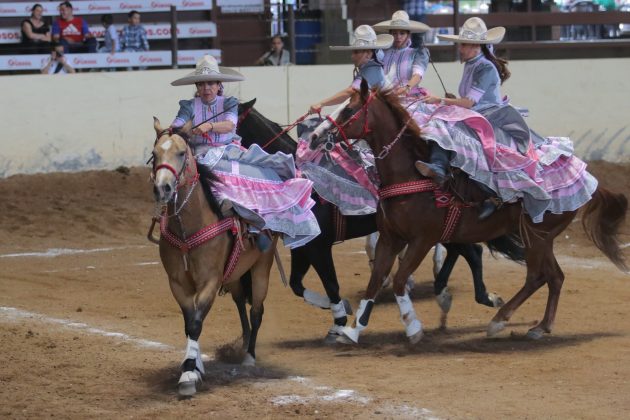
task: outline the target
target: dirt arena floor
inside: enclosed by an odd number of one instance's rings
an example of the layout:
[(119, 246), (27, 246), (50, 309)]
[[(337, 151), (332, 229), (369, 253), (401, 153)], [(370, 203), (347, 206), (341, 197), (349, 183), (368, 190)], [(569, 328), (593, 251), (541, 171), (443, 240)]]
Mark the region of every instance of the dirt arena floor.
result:
[[(383, 291), (361, 344), (355, 348), (323, 346), (322, 340), (331, 322), (331, 313), (308, 306), (284, 288), (274, 267), (258, 349), (258, 367), (248, 369), (216, 359), (215, 350), (240, 336), (238, 317), (230, 297), (220, 297), (208, 316), (200, 342), (206, 356), (206, 378), (193, 400), (179, 400), (175, 391), (185, 342), (182, 317), (170, 292), (155, 246), (145, 239), (153, 207), (147, 169), (138, 168), (126, 173), (114, 171), (18, 176), (0, 180), (0, 414), (0, 418), (406, 418), (628, 418), (630, 406), (630, 276), (617, 271), (583, 235), (580, 223), (574, 223), (556, 242), (557, 255), (566, 277), (554, 333), (532, 343), (523, 334), (542, 317), (547, 294), (543, 288), (518, 311), (501, 337), (488, 339), (484, 331), (495, 310), (475, 304), (468, 267), (459, 262), (451, 282), (454, 298), (447, 332), (438, 331), (439, 311), (432, 295), (430, 265), (426, 261), (416, 273), (417, 285), (413, 295), (415, 309), (425, 324), (426, 336), (415, 348), (408, 347), (391, 290)], [(336, 246), (335, 255), (343, 294), (356, 306), (368, 282), (368, 268), (362, 240), (352, 240)], [(523, 283), (524, 267), (496, 258), (484, 255), (486, 285), (507, 300)], [(594, 162), (590, 168), (604, 186), (630, 195), (630, 166)], [(319, 281), (311, 271), (306, 285), (321, 292)], [(630, 229), (626, 222), (622, 239), (629, 255)], [(280, 250), (288, 269), (288, 251)]]

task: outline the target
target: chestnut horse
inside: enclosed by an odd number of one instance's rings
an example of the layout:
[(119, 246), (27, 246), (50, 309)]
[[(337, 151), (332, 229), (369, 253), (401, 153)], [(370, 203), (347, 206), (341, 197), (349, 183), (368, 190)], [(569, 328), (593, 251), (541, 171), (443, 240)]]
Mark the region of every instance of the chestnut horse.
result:
[[(212, 173), (200, 166), (199, 170), (207, 173), (199, 173), (194, 156), (187, 142), (190, 135), (190, 123), (176, 133), (161, 127), (159, 120), (155, 119), (154, 124), (157, 138), (153, 150), (153, 173), (155, 201), (167, 208), (161, 218), (159, 247), (161, 260), (168, 276), (171, 291), (183, 314), (187, 344), (179, 385), (179, 395), (190, 396), (196, 392), (196, 383), (201, 380), (204, 369), (198, 342), (204, 320), (211, 308), (217, 294), (222, 285), (231, 293), (239, 312), (243, 334), (243, 348), (247, 351), (243, 365), (255, 365), (255, 349), (257, 333), (261, 325), (269, 279), (277, 237), (274, 236), (271, 248), (262, 254), (251, 241), (242, 238), (240, 221), (232, 216), (224, 218), (217, 200), (211, 193), (212, 182), (218, 182)], [(238, 280), (248, 270), (251, 274), (251, 327), (247, 315), (245, 286)]]
[[(357, 343), (361, 331), (367, 326), (375, 297), (380, 289), (382, 280), (392, 268), (396, 256), (406, 244), (408, 250), (394, 277), (394, 290), (407, 336), (413, 344), (422, 338), (422, 328), (405, 288), (405, 280), (417, 268), (433, 245), (439, 242), (448, 208), (437, 208), (432, 191), (393, 196), (381, 200), (377, 214), (377, 223), (380, 235), (376, 250), (376, 259), (365, 296), (356, 312), (354, 327), (344, 327), (344, 342)], [(462, 207), (460, 223), (453, 230), (450, 241), (457, 243), (477, 243), (511, 233), (519, 233), (524, 240), (527, 272), (524, 286), (497, 313), (488, 326), (487, 333), (489, 337), (501, 331), (519, 306), (543, 285), (548, 285), (549, 293), (545, 313), (540, 323), (529, 330), (527, 336), (536, 339), (552, 331), (564, 275), (553, 253), (553, 241), (575, 218), (577, 211), (569, 211), (559, 214), (545, 213), (543, 222), (534, 224), (519, 202), (506, 204), (486, 220), (478, 221), (478, 209), (474, 207)], [(420, 129), (394, 96), (386, 92), (370, 91), (364, 82), (334, 122), (344, 138), (365, 138), (377, 156), (376, 163), (383, 187), (419, 181), (423, 178), (414, 168), (415, 160), (429, 161), (429, 144), (421, 138)], [(626, 196), (598, 187), (584, 208), (582, 219), (585, 232), (598, 248), (622, 271), (629, 270), (619, 245), (618, 233), (627, 212), (628, 205)], [(316, 143), (322, 140), (319, 127), (311, 136), (311, 141)]]

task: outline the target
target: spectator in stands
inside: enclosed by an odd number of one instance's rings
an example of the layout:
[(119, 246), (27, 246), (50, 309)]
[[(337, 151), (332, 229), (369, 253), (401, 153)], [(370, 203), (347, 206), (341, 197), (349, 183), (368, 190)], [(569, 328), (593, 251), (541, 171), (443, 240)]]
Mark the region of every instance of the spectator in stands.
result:
[(48, 62), (41, 70), (41, 74), (62, 74), (75, 73), (74, 68), (68, 64), (66, 57), (64, 54), (64, 46), (59, 43), (52, 43), (51, 54)]
[(65, 47), (65, 51), (69, 53), (81, 53), (86, 52), (91, 53), (95, 53), (97, 48), (97, 43), (92, 33), (91, 34), (87, 25), (83, 18), (73, 16), (73, 5), (68, 1), (64, 1), (59, 6), (60, 17), (53, 23), (52, 30), (52, 37), (53, 41), (61, 43)]
[(256, 61), (255, 65), (270, 66), (281, 66), (290, 64), (290, 54), (288, 50), (284, 49), (284, 45), (282, 39), (280, 35), (277, 35), (272, 38), (271, 43), (271, 50), (264, 54)]
[(133, 10), (128, 13), (128, 24), (123, 29), (121, 39), (121, 44), (123, 52), (133, 52), (148, 51), (149, 47), (146, 30), (140, 23), (140, 12)]
[[(410, 20), (421, 22), (425, 22), (425, 0), (402, 0), (402, 7), (405, 12), (406, 11), (409, 16)], [(423, 44), (422, 39), (425, 33), (414, 33), (411, 35), (412, 47), (415, 48), (422, 48)]]
[(108, 53), (113, 54), (120, 51), (120, 43), (119, 39), (118, 32), (113, 24), (113, 16), (110, 14), (106, 14), (101, 17), (101, 21), (105, 29), (104, 38), (105, 44), (99, 50), (100, 53)]
[(24, 47), (23, 52), (26, 54), (45, 54), (50, 52), (51, 44), (51, 33), (49, 25), (42, 19), (43, 9), (42, 4), (35, 4), (31, 9), (31, 16), (21, 22), (21, 28), (22, 44)]

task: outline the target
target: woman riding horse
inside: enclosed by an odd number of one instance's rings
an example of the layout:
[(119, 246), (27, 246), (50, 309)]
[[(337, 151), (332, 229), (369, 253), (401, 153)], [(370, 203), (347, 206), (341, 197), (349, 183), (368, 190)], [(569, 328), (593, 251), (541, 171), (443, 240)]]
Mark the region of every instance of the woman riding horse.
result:
[(271, 241), (263, 230), (283, 233), (284, 244), (291, 248), (303, 245), (320, 233), (316, 220), (310, 210), (314, 203), (310, 197), (312, 182), (296, 176), (293, 157), (282, 153), (267, 154), (256, 144), (246, 150), (240, 147), (240, 137), (235, 133), (238, 117), (238, 101), (235, 97), (223, 96), (223, 83), (245, 80), (237, 71), (224, 67), (219, 67), (214, 57), (206, 55), (198, 61), (195, 71), (184, 77), (172, 82), (172, 86), (196, 85), (194, 99), (179, 101), (180, 109), (171, 126), (175, 128), (181, 127), (189, 120), (195, 125), (190, 143), (198, 163), (205, 166), (222, 180), (216, 187), (225, 207), (231, 207), (251, 225), (250, 232), (257, 234), (257, 245), (264, 251)]
[(415, 98), (419, 95), (426, 96), (426, 91), (419, 87), (429, 62), (430, 57), (428, 49), (422, 44), (417, 48), (411, 48), (411, 33), (425, 33), (431, 28), (423, 23), (410, 20), (407, 12), (400, 10), (392, 14), (392, 19), (373, 25), (373, 29), (378, 33), (388, 33), (394, 37), (393, 46), (384, 50), (384, 54), (382, 59), (385, 76), (388, 82), (388, 86), (394, 89), (394, 94)]

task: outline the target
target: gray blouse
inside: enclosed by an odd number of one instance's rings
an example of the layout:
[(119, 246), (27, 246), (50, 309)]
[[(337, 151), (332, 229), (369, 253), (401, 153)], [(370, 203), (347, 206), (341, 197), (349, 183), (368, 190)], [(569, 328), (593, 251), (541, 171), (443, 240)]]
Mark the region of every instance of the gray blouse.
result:
[(500, 87), (501, 83), (499, 74), (492, 62), (486, 59), (482, 53), (477, 56), (469, 60), (465, 63), (463, 75), (459, 87), (459, 97), (471, 99), (474, 103), (472, 110), (479, 111), (497, 105), (503, 105), (503, 101), (501, 98)]

